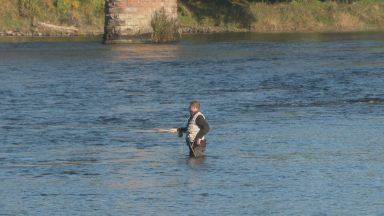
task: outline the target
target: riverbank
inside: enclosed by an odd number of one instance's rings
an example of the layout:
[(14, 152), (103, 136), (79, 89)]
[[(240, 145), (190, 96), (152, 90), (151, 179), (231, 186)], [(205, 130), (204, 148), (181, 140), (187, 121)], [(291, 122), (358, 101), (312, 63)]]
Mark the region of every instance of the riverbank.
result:
[[(330, 2), (313, 1), (270, 4), (262, 3), (253, 3), (249, 4), (248, 24), (245, 26), (241, 16), (235, 19), (229, 19), (223, 11), (213, 9), (203, 4), (179, 2), (179, 20), (181, 32), (185, 34), (233, 32), (258, 32), (262, 33), (281, 32), (329, 32), (364, 31), (384, 31), (384, 2), (376, 0), (362, 0), (351, 4)], [(0, 12), (0, 36), (41, 37), (66, 37), (81, 36), (92, 37), (101, 35), (103, 31), (104, 20), (103, 1), (99, 0), (73, 1), (65, 1), (68, 5), (55, 3), (50, 0), (45, 0), (22, 9), (16, 0), (0, 0), (1, 7)]]
[(0, 0), (0, 36), (45, 37), (61, 37), (84, 36), (90, 36), (92, 37), (103, 33), (104, 21), (104, 0), (85, 0), (81, 1), (75, 0), (67, 0), (59, 1), (47, 0), (39, 1), (17, 0)]
[[(188, 7), (182, 4), (180, 5), (179, 16), (181, 27), (184, 33), (199, 33), (222, 32), (246, 32), (246, 31), (263, 33), (282, 32), (292, 33), (295, 32), (334, 32), (379, 31), (384, 30), (384, 2), (375, 0), (363, 0), (351, 4), (331, 2), (310, 1), (300, 3), (296, 1), (289, 3), (268, 4), (264, 3), (252, 3), (249, 7), (250, 12), (253, 16), (253, 20), (246, 28), (241, 22), (241, 16), (238, 20), (232, 21), (220, 16), (212, 15), (207, 8), (203, 9), (197, 7)], [(204, 11), (203, 16), (200, 11)], [(192, 11), (190, 8), (196, 8)]]

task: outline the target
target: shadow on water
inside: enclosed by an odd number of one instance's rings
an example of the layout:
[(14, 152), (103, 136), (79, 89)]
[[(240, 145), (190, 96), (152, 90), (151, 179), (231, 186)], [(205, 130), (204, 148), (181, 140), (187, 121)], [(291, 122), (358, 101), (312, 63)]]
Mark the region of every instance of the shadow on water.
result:
[(329, 32), (327, 33), (220, 33), (210, 34), (188, 35), (183, 36), (183, 41), (198, 42), (239, 42), (243, 41), (264, 42), (313, 42), (341, 40), (354, 40), (358, 39), (375, 40), (384, 40), (384, 32), (343, 32), (335, 33)]
[[(302, 33), (255, 33), (251, 32), (239, 33), (223, 33), (201, 34), (187, 34), (182, 37), (181, 43), (186, 42), (228, 42), (251, 41), (276, 42), (308, 41), (321, 41), (344, 40), (354, 40), (358, 39), (375, 40), (384, 40), (383, 36), (384, 32), (379, 31), (375, 32), (342, 32)], [(93, 37), (0, 37), (0, 43), (24, 43), (47, 42), (101, 42), (101, 36), (95, 36)], [(148, 50), (149, 48), (152, 52), (154, 46), (158, 49), (163, 50), (167, 49), (178, 44), (177, 42), (172, 44), (142, 44), (108, 45), (114, 49), (125, 49), (128, 47), (136, 47), (146, 45), (143, 50)]]
[(95, 37), (0, 37), (0, 43), (26, 43), (45, 42), (99, 42), (101, 43), (102, 38), (98, 36), (93, 36)]

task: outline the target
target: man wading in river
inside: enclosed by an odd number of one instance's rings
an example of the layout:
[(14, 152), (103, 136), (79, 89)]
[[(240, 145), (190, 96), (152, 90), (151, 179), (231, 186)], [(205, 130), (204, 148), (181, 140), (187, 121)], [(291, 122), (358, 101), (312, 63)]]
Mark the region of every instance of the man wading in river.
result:
[(179, 137), (183, 137), (183, 133), (186, 133), (186, 142), (189, 148), (191, 157), (199, 157), (204, 156), (204, 152), (206, 147), (206, 141), (205, 136), (209, 130), (209, 126), (204, 116), (200, 111), (200, 103), (197, 101), (191, 101), (189, 108), (190, 116), (186, 127), (170, 129), (174, 132), (178, 132)]

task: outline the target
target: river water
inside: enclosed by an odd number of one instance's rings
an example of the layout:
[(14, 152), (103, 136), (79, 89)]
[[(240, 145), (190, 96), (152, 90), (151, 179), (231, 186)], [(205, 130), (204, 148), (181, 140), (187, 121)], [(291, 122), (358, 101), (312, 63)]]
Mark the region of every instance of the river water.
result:
[[(3, 39), (0, 48), (0, 215), (384, 215), (384, 115), (384, 33), (346, 33), (342, 34), (230, 34), (187, 36), (180, 43), (164, 45), (119, 45), (105, 46), (96, 41), (51, 41), (47, 42)], [(193, 98), (201, 101), (203, 111), (211, 127), (205, 159), (190, 159), (184, 140), (172, 134), (152, 133), (151, 128), (183, 127), (188, 117), (188, 104)]]

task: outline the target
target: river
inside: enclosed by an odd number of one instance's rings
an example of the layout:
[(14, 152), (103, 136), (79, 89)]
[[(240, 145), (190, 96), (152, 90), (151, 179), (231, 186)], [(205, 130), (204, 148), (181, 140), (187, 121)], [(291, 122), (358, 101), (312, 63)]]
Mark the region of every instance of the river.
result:
[[(325, 33), (321, 34), (224, 34), (185, 36), (180, 43), (161, 45), (142, 44), (105, 46), (94, 40), (64, 41), (41, 41), (1, 39), (0, 47), (0, 215), (384, 215), (384, 115), (384, 33)], [(198, 99), (211, 128), (207, 138), (208, 145), (205, 159), (190, 159), (184, 139), (172, 134), (153, 133), (150, 129), (180, 127), (186, 124), (189, 101)]]

